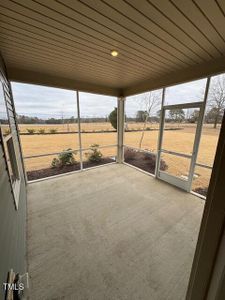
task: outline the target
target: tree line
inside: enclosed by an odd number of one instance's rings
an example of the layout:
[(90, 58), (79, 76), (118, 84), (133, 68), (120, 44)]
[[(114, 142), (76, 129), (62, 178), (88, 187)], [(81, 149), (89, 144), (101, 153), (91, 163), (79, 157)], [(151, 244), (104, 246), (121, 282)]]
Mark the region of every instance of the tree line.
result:
[[(205, 116), (205, 122), (213, 125), (215, 129), (219, 123), (221, 123), (225, 107), (225, 76), (219, 76), (210, 86), (208, 98), (207, 102), (208, 104), (207, 110)], [(144, 109), (137, 111), (134, 117), (125, 116), (126, 122), (132, 121), (139, 122), (143, 122), (145, 128), (149, 122), (159, 122), (160, 116), (160, 109), (155, 113), (157, 107), (159, 107), (161, 99), (159, 94), (151, 92), (147, 93), (142, 100), (142, 104), (144, 105)], [(31, 117), (24, 115), (17, 115), (17, 120), (19, 124), (62, 124), (77, 123), (77, 119), (73, 116), (66, 118), (63, 117), (59, 118), (51, 118), (45, 119), (38, 117)], [(193, 110), (191, 114), (185, 115), (184, 109), (172, 109), (166, 116), (166, 122), (175, 122), (179, 123), (184, 122), (194, 123), (197, 122), (199, 115), (199, 110)], [(115, 108), (108, 116), (104, 117), (83, 117), (79, 120), (84, 123), (106, 122), (110, 121), (115, 130), (117, 126), (117, 108)], [(3, 124), (5, 120), (0, 120)]]
[[(62, 124), (77, 123), (77, 118), (76, 118), (73, 116), (72, 116), (68, 118), (64, 118), (60, 117), (61, 118), (56, 118), (50, 117), (52, 118), (45, 119), (38, 117), (32, 117), (24, 115), (17, 115), (17, 120), (18, 124)], [(88, 117), (83, 117), (79, 119), (84, 123), (89, 123), (106, 122), (108, 121), (108, 117), (94, 117), (86, 118)]]
[[(24, 115), (17, 115), (17, 120), (18, 124), (66, 124), (77, 123), (77, 118), (73, 117), (67, 118), (54, 118), (44, 119), (36, 117), (32, 117)], [(170, 110), (166, 118), (166, 122), (172, 122), (179, 123), (183, 122), (192, 123), (196, 123), (198, 119), (199, 115), (199, 110), (194, 110), (191, 114), (185, 115), (184, 109), (176, 109)], [(155, 114), (157, 115), (150, 116), (146, 110), (138, 110), (135, 116), (131, 117), (125, 116), (125, 122), (138, 122), (143, 123), (147, 120), (148, 122), (153, 123), (159, 122), (160, 116), (160, 110)], [(215, 107), (213, 107), (205, 113), (205, 123), (212, 124), (216, 128), (219, 123), (221, 123), (223, 115), (223, 110), (219, 110)], [(82, 123), (97, 123), (106, 122), (110, 121), (115, 129), (117, 120), (116, 116), (117, 114), (117, 108), (113, 108), (115, 109), (110, 113), (108, 117), (100, 117), (80, 118)], [(1, 123), (4, 123), (5, 120), (0, 120)]]

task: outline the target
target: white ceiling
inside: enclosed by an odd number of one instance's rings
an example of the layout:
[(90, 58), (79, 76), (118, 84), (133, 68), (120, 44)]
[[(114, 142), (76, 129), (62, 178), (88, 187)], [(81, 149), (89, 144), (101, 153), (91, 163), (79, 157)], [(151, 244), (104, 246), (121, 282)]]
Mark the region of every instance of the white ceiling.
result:
[[(0, 49), (2, 53), (8, 70), (9, 78), (13, 80), (70, 88), (116, 95), (124, 94), (126, 95), (175, 83), (205, 76), (225, 70), (225, 0), (96, 0), (7, 0), (0, 0)], [(113, 49), (119, 50), (119, 57), (113, 58), (109, 53)]]

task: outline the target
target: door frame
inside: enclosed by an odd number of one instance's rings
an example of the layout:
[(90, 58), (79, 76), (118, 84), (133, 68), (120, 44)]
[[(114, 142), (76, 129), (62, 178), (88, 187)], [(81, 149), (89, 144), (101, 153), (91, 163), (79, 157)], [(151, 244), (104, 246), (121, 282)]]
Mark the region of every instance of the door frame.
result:
[[(205, 112), (206, 102), (208, 95), (209, 88), (210, 82), (210, 78), (207, 79), (203, 101), (199, 102), (194, 102), (178, 104), (170, 105), (164, 105), (165, 89), (163, 93), (163, 98), (161, 111), (159, 139), (158, 146), (157, 156), (156, 171), (156, 178), (163, 180), (184, 190), (190, 192), (191, 190), (194, 172), (195, 167), (197, 159), (198, 152), (202, 130), (204, 119)], [(166, 110), (173, 109), (187, 109), (189, 108), (199, 108), (199, 116), (195, 133), (195, 136), (191, 155), (177, 152), (175, 151), (169, 151), (162, 148), (163, 137), (165, 122), (165, 114)], [(188, 175), (188, 180), (184, 180), (168, 173), (160, 170), (160, 161), (162, 153), (166, 153), (177, 156), (181, 157), (185, 157), (191, 160)]]

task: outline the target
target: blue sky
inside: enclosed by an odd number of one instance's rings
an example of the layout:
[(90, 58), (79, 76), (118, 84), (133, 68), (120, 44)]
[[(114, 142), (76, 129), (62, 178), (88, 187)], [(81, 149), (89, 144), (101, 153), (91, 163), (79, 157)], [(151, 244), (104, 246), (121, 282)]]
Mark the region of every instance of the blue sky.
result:
[[(76, 116), (76, 93), (72, 91), (61, 89), (36, 85), (26, 84), (13, 82), (12, 86), (16, 110), (18, 114), (41, 117), (46, 119), (52, 117), (58, 118)], [(109, 114), (117, 104), (117, 99), (114, 97), (92, 94), (80, 92), (80, 108), (82, 117), (104, 117), (109, 115)], [(201, 101), (206, 81), (206, 79), (196, 81), (167, 88), (165, 100), (165, 104), (171, 104)], [(127, 98), (126, 113), (129, 116), (135, 116), (137, 110), (144, 110), (145, 105), (143, 103), (146, 93), (133, 96)], [(155, 92), (160, 95), (160, 90)], [(160, 108), (160, 104), (155, 111), (155, 112)]]

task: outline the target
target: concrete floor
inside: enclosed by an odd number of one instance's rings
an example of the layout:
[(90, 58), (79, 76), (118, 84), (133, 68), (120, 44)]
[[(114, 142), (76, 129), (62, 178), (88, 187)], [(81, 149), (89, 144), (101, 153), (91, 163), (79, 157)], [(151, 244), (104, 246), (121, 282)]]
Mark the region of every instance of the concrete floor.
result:
[(170, 300), (184, 299), (202, 214), (205, 202), (198, 198), (166, 184), (128, 166), (114, 164), (58, 178), (30, 184), (28, 188), (28, 259), (31, 290), (30, 299), (41, 300), (47, 299), (102, 300), (165, 300)]

